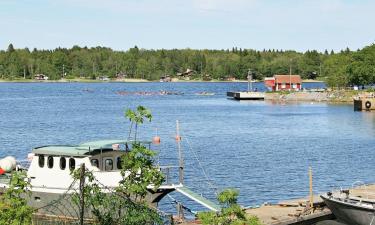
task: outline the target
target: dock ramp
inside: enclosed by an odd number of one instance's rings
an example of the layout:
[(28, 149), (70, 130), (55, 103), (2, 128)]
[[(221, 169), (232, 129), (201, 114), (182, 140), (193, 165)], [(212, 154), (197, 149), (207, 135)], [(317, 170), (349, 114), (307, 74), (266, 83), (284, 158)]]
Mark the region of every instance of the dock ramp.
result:
[(194, 192), (188, 188), (184, 186), (180, 187), (176, 187), (176, 191), (177, 191), (187, 197), (194, 201), (211, 210), (216, 212), (220, 211), (221, 207), (215, 203)]

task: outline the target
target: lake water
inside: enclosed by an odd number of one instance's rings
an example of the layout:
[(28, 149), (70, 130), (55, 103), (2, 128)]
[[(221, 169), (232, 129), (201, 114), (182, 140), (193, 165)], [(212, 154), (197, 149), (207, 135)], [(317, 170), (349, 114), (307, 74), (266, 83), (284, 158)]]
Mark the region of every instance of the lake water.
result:
[[(350, 185), (358, 180), (368, 183), (374, 182), (375, 113), (354, 112), (351, 105), (316, 103), (279, 103), (264, 101), (236, 101), (227, 99), (226, 92), (236, 90), (246, 90), (248, 83), (0, 83), (0, 116), (1, 120), (0, 139), (0, 156), (13, 155), (23, 160), (32, 147), (51, 144), (74, 144), (90, 140), (127, 137), (129, 124), (124, 117), (124, 109), (143, 105), (151, 109), (154, 117), (152, 123), (145, 123), (140, 129), (140, 139), (152, 140), (156, 127), (161, 138), (161, 144), (153, 149), (160, 151), (160, 164), (177, 164), (177, 149), (174, 137), (176, 120), (180, 121), (186, 167), (185, 172), (185, 184), (198, 193), (211, 199), (215, 198), (214, 191), (207, 182), (200, 166), (204, 168), (213, 185), (219, 189), (230, 187), (238, 188), (240, 192), (239, 202), (247, 206), (309, 195), (308, 170), (310, 165), (313, 169), (315, 193)], [(116, 92), (132, 92), (139, 91), (156, 92), (161, 90), (183, 93), (183, 95), (120, 95)], [(184, 202), (195, 211), (204, 209), (178, 194), (173, 194), (174, 197)], [(160, 205), (164, 209), (169, 210), (170, 198), (165, 198)], [(202, 91), (215, 92), (214, 96), (200, 96), (195, 94)], [(308, 83), (304, 87), (323, 87), (323, 83)], [(256, 83), (257, 90), (264, 90), (264, 85)]]

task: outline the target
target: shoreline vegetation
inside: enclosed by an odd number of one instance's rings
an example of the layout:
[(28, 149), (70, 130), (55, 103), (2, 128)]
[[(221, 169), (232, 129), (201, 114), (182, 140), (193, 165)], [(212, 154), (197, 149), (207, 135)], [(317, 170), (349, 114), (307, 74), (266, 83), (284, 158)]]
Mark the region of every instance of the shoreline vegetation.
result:
[(204, 49), (143, 49), (136, 46), (124, 51), (117, 51), (107, 47), (86, 47), (74, 46), (70, 48), (40, 49), (16, 48), (11, 43), (6, 50), (0, 50), (0, 79), (15, 82), (29, 82), (34, 79), (53, 80), (49, 82), (77, 82), (97, 82), (93, 80), (136, 82), (157, 81), (161, 79), (167, 81), (177, 79), (181, 82), (197, 82), (197, 80), (219, 82), (225, 81), (246, 82), (247, 76), (251, 75), (253, 79), (259, 81), (277, 74), (297, 74), (306, 80), (322, 80), (330, 87), (341, 87), (371, 85), (375, 83), (375, 76), (373, 72), (375, 49), (375, 44), (354, 51), (347, 48), (338, 52), (326, 50), (322, 52), (311, 50), (304, 52), (299, 52), (292, 50), (267, 49), (259, 50), (237, 48), (216, 50)]
[[(118, 79), (104, 81), (102, 80), (85, 79), (77, 78), (73, 78), (75, 79), (70, 79), (50, 80), (46, 80), (24, 79), (0, 79), (0, 83), (67, 83), (71, 82), (84, 83), (125, 83), (146, 82), (154, 82), (158, 83), (161, 81), (157, 80), (153, 80), (139, 79), (134, 78)], [(187, 83), (191, 82), (214, 83), (218, 82), (223, 83), (245, 83), (249, 81), (245, 80), (235, 80), (233, 81), (217, 80), (214, 79), (209, 81), (201, 80), (174, 80), (169, 83)], [(318, 80), (306, 79), (301, 81), (304, 83), (322, 83), (325, 81)], [(257, 80), (253, 80), (252, 83), (260, 83), (264, 81)]]

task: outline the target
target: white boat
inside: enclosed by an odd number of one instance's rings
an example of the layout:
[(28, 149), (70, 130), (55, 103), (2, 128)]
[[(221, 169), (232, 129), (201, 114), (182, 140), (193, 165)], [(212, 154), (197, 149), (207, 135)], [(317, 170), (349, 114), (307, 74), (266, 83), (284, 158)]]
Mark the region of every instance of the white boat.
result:
[[(95, 178), (95, 182), (99, 183), (103, 193), (111, 192), (117, 187), (122, 179), (121, 172), (121, 156), (132, 150), (133, 141), (115, 140), (103, 140), (99, 141), (88, 142), (78, 145), (52, 145), (33, 148), (30, 158), (31, 162), (28, 168), (24, 167), (31, 185), (30, 196), (28, 196), (28, 204), (35, 209), (37, 209), (39, 215), (46, 216), (53, 216), (76, 215), (79, 206), (72, 204), (71, 195), (79, 189), (79, 182), (75, 182), (70, 172), (79, 167), (84, 163), (87, 170), (91, 171)], [(148, 203), (155, 206), (165, 196), (171, 192), (177, 191), (196, 202), (214, 211), (219, 211), (220, 207), (214, 203), (195, 193), (181, 183), (174, 184), (168, 179), (169, 169), (175, 168), (184, 169), (180, 166), (159, 166), (158, 168), (167, 170), (166, 181), (156, 189), (151, 183), (148, 187), (148, 193), (145, 198)], [(11, 173), (0, 175), (0, 194), (9, 188), (9, 184)], [(149, 147), (151, 147), (151, 142), (137, 142)], [(59, 203), (64, 199), (64, 204)], [(49, 206), (53, 205), (53, 211)], [(89, 211), (86, 215), (91, 216)], [(17, 168), (22, 168), (19, 164)]]
[[(133, 142), (121, 140), (104, 140), (100, 141), (89, 142), (74, 146), (64, 145), (52, 145), (33, 148), (31, 162), (27, 171), (27, 177), (29, 178), (31, 186), (31, 195), (28, 200), (28, 204), (34, 208), (39, 209), (37, 213), (61, 215), (62, 213), (67, 214), (69, 210), (77, 210), (69, 207), (64, 209), (51, 211), (44, 207), (61, 199), (62, 195), (70, 195), (78, 189), (79, 181), (74, 188), (72, 185), (74, 180), (70, 172), (79, 167), (84, 163), (86, 169), (92, 172), (96, 180), (103, 188), (103, 192), (107, 192), (117, 187), (122, 177), (120, 173), (121, 165), (121, 156), (132, 150), (131, 149)], [(153, 185), (148, 186), (149, 192), (145, 199), (150, 203), (156, 205), (164, 196), (182, 186), (182, 184), (164, 184), (155, 190)], [(0, 175), (0, 193), (8, 188), (10, 179), (11, 173)], [(142, 142), (143, 145), (151, 145), (151, 142)]]
[[(329, 192), (326, 194), (320, 196), (324, 201), (328, 207), (336, 217), (338, 221), (342, 222), (349, 225), (368, 225), (375, 224), (375, 200), (366, 199), (359, 197), (351, 197), (349, 194), (349, 190), (343, 192), (337, 193), (333, 193)], [(343, 193), (345, 196), (343, 197)]]

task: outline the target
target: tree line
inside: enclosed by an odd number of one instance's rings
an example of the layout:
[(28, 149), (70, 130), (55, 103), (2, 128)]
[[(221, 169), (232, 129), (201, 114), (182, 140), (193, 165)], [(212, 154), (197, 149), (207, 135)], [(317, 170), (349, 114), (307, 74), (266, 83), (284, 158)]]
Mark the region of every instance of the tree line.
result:
[(331, 86), (365, 85), (375, 83), (375, 45), (367, 46), (360, 50), (352, 51), (348, 48), (339, 52), (328, 51), (320, 52), (313, 50), (304, 52), (288, 51), (269, 49), (260, 51), (235, 47), (231, 49), (221, 50), (166, 49), (152, 50), (141, 49), (136, 46), (125, 51), (116, 51), (106, 47), (91, 47), (93, 48), (74, 46), (70, 48), (57, 48), (53, 50), (40, 50), (35, 48), (31, 50), (27, 48), (17, 50), (11, 43), (7, 49), (0, 51), (0, 75), (2, 79), (32, 79), (37, 74), (46, 74), (50, 79), (57, 80), (63, 78), (80, 78), (95, 79), (100, 76), (107, 76), (114, 79), (120, 74), (129, 78), (140, 78), (150, 80), (158, 80), (162, 76), (170, 75), (172, 77), (189, 69), (194, 71), (193, 78), (198, 79), (205, 77), (212, 79), (222, 80), (232, 76), (238, 79), (246, 79), (249, 68), (254, 78), (259, 79), (276, 74), (299, 74), (305, 79), (317, 79), (325, 80)]

